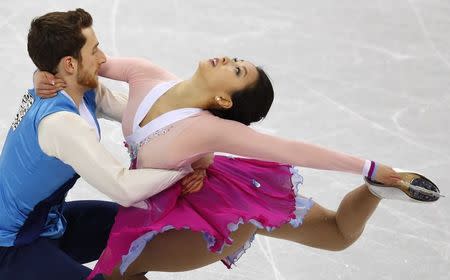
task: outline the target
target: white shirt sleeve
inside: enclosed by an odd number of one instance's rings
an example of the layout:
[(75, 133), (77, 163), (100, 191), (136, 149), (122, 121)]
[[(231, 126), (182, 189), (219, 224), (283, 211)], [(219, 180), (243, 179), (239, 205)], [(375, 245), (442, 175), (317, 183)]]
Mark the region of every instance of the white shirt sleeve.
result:
[(162, 191), (178, 181), (191, 170), (185, 170), (175, 171), (155, 169), (146, 169), (130, 170), (126, 168), (116, 159), (98, 142), (94, 129), (89, 126), (85, 120), (75, 113), (67, 112), (58, 112), (45, 117), (40, 123), (38, 129), (38, 138), (40, 147), (47, 155), (55, 157), (69, 165), (82, 177), (91, 185), (115, 201), (124, 206), (128, 207), (136, 203), (154, 195)]
[(96, 96), (95, 100), (97, 107), (97, 117), (111, 120), (121, 122), (122, 120), (123, 113), (126, 107), (128, 100), (128, 96), (125, 94), (110, 91), (107, 87), (100, 83), (96, 90)]

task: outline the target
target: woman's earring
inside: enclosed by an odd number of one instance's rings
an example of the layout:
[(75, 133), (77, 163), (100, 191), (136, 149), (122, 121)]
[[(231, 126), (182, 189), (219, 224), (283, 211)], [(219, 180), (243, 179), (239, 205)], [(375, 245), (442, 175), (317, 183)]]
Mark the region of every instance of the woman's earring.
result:
[(217, 102), (219, 102), (221, 98), (218, 96), (215, 97), (215, 98)]

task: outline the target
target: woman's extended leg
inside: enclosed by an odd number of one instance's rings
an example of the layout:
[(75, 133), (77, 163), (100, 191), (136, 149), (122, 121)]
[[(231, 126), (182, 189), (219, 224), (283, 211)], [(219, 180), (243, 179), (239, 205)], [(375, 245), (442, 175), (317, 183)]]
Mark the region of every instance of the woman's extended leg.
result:
[(258, 230), (257, 233), (263, 235), (292, 241), (309, 246), (323, 249), (336, 251), (345, 249), (357, 240), (362, 233), (366, 223), (380, 202), (380, 199), (371, 194), (366, 185), (362, 185), (349, 193), (345, 196), (336, 212), (324, 208), (316, 203), (312, 207), (305, 217), (302, 225), (297, 228), (293, 228), (289, 223), (271, 232), (264, 230)]
[[(289, 223), (271, 232), (264, 230), (257, 230), (257, 234), (283, 239), (318, 248), (335, 251), (344, 249), (356, 241), (361, 234), (367, 221), (378, 205), (380, 199), (371, 194), (367, 187), (363, 185), (345, 196), (336, 212), (326, 209), (315, 203), (306, 216), (301, 227), (293, 228)], [(202, 267), (215, 262), (234, 252), (243, 245), (256, 230), (252, 224), (246, 224), (241, 226), (231, 236), (234, 241), (231, 247), (226, 246), (221, 254), (211, 253), (206, 247), (206, 243), (201, 234), (185, 230), (180, 231), (172, 230), (158, 235), (149, 243), (136, 261), (132, 263), (125, 273), (123, 278), (117, 268), (111, 277), (106, 277), (107, 280), (126, 279), (132, 280), (145, 279), (145, 271), (160, 271), (173, 272), (186, 271)]]
[(239, 229), (231, 234), (233, 241), (232, 246), (225, 246), (221, 254), (210, 252), (207, 248), (206, 243), (201, 233), (184, 230), (172, 230), (159, 234), (150, 242), (147, 245), (139, 257), (128, 268), (123, 278), (119, 272), (117, 267), (112, 275), (104, 278), (108, 280), (124, 279), (135, 280), (142, 279), (146, 279), (144, 275), (148, 271), (155, 271), (176, 272), (192, 270), (214, 263), (238, 250), (256, 231), (256, 227), (250, 224), (239, 225)]

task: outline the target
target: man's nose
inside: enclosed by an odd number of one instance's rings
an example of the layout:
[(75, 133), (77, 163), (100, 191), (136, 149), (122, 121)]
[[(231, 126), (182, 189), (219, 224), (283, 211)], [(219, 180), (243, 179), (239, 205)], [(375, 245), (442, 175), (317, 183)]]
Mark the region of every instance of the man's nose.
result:
[(99, 55), (98, 60), (100, 64), (102, 64), (106, 62), (107, 61), (106, 56), (102, 50), (99, 50)]

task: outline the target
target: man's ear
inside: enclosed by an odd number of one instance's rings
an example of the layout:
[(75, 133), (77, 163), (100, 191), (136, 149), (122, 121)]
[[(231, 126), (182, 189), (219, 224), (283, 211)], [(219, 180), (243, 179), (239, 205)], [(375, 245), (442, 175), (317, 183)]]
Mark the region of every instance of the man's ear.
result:
[(74, 58), (70, 56), (65, 56), (67, 57), (63, 57), (60, 62), (60, 65), (65, 71), (66, 72), (70, 74), (74, 74), (77, 70), (78, 66), (78, 61)]
[(229, 95), (223, 94), (225, 95), (219, 95), (215, 96), (214, 101), (217, 106), (222, 108), (223, 109), (230, 109), (233, 105), (233, 103)]

